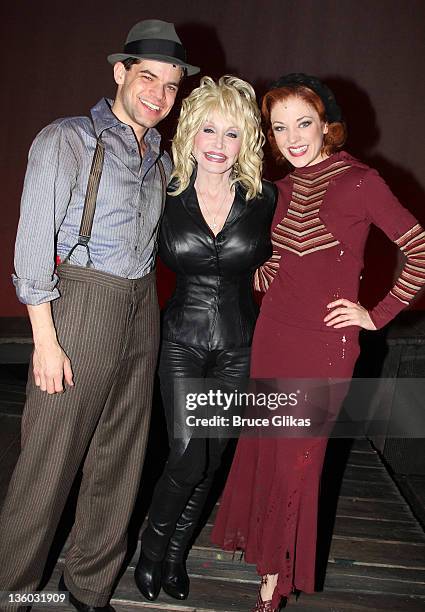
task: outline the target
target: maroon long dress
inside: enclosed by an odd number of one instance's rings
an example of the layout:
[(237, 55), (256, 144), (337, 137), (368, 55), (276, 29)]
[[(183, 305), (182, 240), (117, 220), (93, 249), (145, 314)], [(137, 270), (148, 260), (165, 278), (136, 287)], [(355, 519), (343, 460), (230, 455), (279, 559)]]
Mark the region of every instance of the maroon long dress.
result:
[[(356, 302), (362, 261), (352, 250), (346, 248), (324, 225), (320, 209), (330, 181), (351, 170), (353, 158), (343, 154), (337, 154), (314, 166), (294, 170), (289, 178), (291, 186), (287, 203), (280, 201), (273, 225), (272, 240), (275, 246), (273, 281), (264, 298), (253, 341), (251, 371), (252, 378), (350, 378), (359, 352), (357, 326), (338, 329), (327, 327), (323, 322), (329, 302), (340, 297)], [(247, 563), (255, 563), (259, 575), (279, 573), (278, 584), (273, 597), (274, 606), (295, 588), (308, 593), (314, 592), (318, 495), (327, 438), (249, 437), (241, 436), (222, 498), (212, 537), (214, 543), (227, 550), (243, 549)], [(341, 389), (330, 386), (329, 410), (336, 415), (343, 400)], [(409, 217), (402, 221), (408, 227), (413, 227), (416, 219)], [(279, 219), (279, 207), (284, 213)], [(274, 264), (280, 259), (278, 270)]]

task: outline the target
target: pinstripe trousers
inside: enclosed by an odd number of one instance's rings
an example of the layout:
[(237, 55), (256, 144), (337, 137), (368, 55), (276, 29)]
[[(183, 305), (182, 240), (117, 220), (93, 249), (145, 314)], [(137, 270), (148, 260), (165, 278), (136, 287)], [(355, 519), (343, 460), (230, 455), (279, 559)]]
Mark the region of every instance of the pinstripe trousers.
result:
[(27, 389), (27, 398), (22, 421), (22, 449), (8, 491), (0, 519), (0, 590), (33, 591), (38, 587), (55, 531), (78, 469), (82, 466), (83, 476), (78, 498), (75, 521), (70, 537), (70, 547), (66, 556), (64, 576), (67, 587), (78, 599), (91, 606), (105, 606), (110, 598), (113, 584), (126, 553), (128, 524), (139, 485), (149, 425), (153, 382), (159, 339), (159, 315), (154, 272), (138, 280), (127, 280), (94, 270), (65, 265), (59, 271), (61, 297), (51, 305), (59, 342), (70, 359), (74, 376), (74, 385), (62, 394), (48, 395), (37, 388), (30, 373)]

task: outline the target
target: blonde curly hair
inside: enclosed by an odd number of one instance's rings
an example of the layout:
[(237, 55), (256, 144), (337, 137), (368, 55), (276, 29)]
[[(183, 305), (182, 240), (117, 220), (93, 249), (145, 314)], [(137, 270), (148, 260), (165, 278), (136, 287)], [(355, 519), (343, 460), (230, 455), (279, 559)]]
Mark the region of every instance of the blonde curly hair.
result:
[(210, 113), (215, 111), (232, 120), (241, 130), (242, 139), (240, 152), (237, 161), (232, 170), (231, 179), (231, 185), (240, 182), (246, 190), (246, 200), (252, 199), (262, 192), (261, 178), (263, 158), (263, 146), (265, 139), (261, 129), (261, 115), (255, 97), (255, 92), (250, 84), (234, 76), (226, 75), (220, 78), (216, 84), (209, 76), (202, 77), (199, 87), (195, 88), (188, 97), (183, 100), (176, 132), (172, 142), (172, 153), (175, 167), (171, 177), (177, 179), (177, 188), (169, 195), (177, 195), (184, 191), (189, 184), (196, 162), (192, 154), (194, 139), (197, 133), (208, 118)]

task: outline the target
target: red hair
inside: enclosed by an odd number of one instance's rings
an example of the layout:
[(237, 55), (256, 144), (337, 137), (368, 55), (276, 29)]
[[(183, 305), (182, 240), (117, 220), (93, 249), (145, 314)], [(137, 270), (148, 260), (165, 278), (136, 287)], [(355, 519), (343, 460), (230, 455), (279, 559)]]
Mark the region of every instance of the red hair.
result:
[(343, 122), (337, 122), (329, 123), (326, 119), (325, 107), (320, 97), (313, 91), (304, 85), (296, 84), (273, 89), (266, 93), (262, 102), (262, 112), (265, 125), (265, 130), (274, 156), (277, 161), (287, 161), (284, 157), (277, 146), (271, 124), (271, 111), (274, 105), (278, 102), (283, 102), (289, 98), (294, 97), (299, 98), (315, 110), (317, 113), (321, 122), (328, 124), (328, 131), (324, 136), (322, 150), (326, 155), (330, 155), (343, 147), (347, 136), (346, 127)]

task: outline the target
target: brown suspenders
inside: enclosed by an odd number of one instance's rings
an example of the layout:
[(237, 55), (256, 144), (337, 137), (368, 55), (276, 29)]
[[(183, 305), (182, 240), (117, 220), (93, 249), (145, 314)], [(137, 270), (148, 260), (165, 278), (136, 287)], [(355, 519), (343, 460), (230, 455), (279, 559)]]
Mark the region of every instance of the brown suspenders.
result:
[(167, 181), (165, 171), (163, 164), (161, 160), (161, 155), (160, 155), (156, 163), (158, 167), (160, 174), (161, 178), (162, 190), (162, 211), (164, 208), (166, 199), (167, 191)]
[[(88, 256), (87, 267), (92, 267), (93, 263), (90, 256), (89, 244), (92, 228), (96, 205), (98, 190), (103, 168), (105, 148), (100, 135), (97, 139), (95, 151), (93, 158), (88, 181), (78, 239), (77, 243), (74, 245), (66, 256), (62, 263), (67, 263), (72, 253), (78, 245), (86, 247)], [(166, 196), (167, 180), (163, 164), (160, 158), (161, 154), (156, 162), (160, 173), (162, 189), (162, 209), (164, 208)]]

